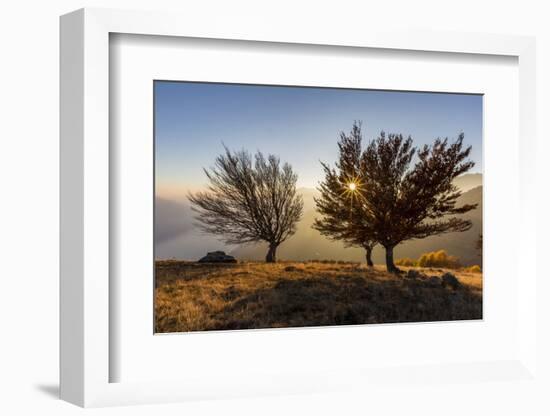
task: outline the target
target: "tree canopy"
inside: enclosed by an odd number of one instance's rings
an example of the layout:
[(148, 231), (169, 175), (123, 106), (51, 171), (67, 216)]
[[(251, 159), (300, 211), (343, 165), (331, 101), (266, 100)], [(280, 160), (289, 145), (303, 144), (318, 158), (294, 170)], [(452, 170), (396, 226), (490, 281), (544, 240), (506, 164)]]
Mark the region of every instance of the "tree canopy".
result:
[[(464, 136), (462, 132), (455, 141), (451, 142), (447, 139), (436, 139), (432, 145), (425, 145), (419, 149), (413, 146), (412, 137), (405, 138), (400, 134), (386, 134), (382, 132), (362, 150), (361, 145), (361, 125), (355, 122), (350, 135), (341, 134), (339, 144), (339, 161), (334, 170), (323, 164), (326, 180), (320, 185), (321, 197), (316, 201), (319, 213), (323, 215), (314, 225), (321, 233), (345, 242), (371, 241), (382, 245), (386, 251), (386, 263), (388, 271), (398, 272), (393, 260), (394, 247), (407, 240), (424, 238), (445, 233), (465, 231), (472, 227), (472, 222), (459, 216), (473, 209), (476, 205), (455, 205), (462, 192), (453, 183), (454, 179), (470, 170), (475, 164), (468, 159), (472, 147), (463, 148)], [(350, 183), (354, 184), (351, 198), (345, 189)], [(348, 218), (344, 211), (346, 202), (351, 213)]]
[(371, 254), (376, 243), (371, 235), (370, 224), (366, 221), (368, 217), (366, 212), (362, 212), (365, 207), (362, 200), (361, 194), (363, 186), (365, 173), (361, 166), (362, 145), (361, 124), (355, 122), (349, 134), (341, 132), (338, 144), (339, 153), (335, 168), (331, 168), (328, 164), (322, 162), (325, 178), (319, 186), (320, 196), (315, 199), (317, 211), (323, 216), (314, 220), (313, 228), (317, 230), (323, 235), (330, 239), (343, 241), (345, 246), (357, 246), (366, 249), (366, 261), (369, 266), (373, 265)]
[(225, 152), (216, 158), (214, 167), (204, 170), (209, 183), (207, 190), (202, 192), (190, 193), (188, 197), (197, 216), (198, 225), (204, 232), (220, 236), (222, 240), (229, 244), (242, 244), (265, 241), (270, 245), (265, 261), (272, 262), (276, 261), (276, 248), (296, 232), (296, 225), (302, 215), (303, 207), (302, 197), (296, 194), (297, 175), (288, 163), (281, 164), (280, 159), (273, 155), (265, 156), (259, 151), (253, 157), (245, 151), (232, 152), (225, 146)]

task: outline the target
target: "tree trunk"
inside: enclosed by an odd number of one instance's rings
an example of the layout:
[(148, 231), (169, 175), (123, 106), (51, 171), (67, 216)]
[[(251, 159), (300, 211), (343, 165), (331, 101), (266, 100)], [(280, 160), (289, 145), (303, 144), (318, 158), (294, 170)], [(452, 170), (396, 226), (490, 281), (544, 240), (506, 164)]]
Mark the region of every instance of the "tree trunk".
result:
[(266, 262), (271, 263), (277, 262), (276, 261), (276, 255), (277, 245), (275, 244), (270, 244), (266, 257)]
[(366, 253), (366, 260), (367, 264), (369, 267), (373, 267), (374, 265), (373, 261), (372, 260), (372, 250), (374, 250), (370, 247), (365, 247)]
[(387, 271), (391, 273), (400, 273), (400, 270), (395, 266), (394, 262), (393, 251), (394, 247), (390, 247), (385, 247), (386, 253), (386, 263)]

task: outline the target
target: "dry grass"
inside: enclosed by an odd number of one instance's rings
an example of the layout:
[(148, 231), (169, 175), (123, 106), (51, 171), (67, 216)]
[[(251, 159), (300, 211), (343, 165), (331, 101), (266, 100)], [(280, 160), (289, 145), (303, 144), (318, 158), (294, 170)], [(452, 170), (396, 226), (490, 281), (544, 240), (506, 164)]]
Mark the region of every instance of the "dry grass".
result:
[[(411, 322), (478, 319), (482, 318), (482, 277), (480, 273), (452, 271), (463, 285), (457, 290), (443, 287), (438, 280), (408, 279), (386, 273), (381, 266), (369, 270), (365, 265), (354, 263), (306, 262), (302, 263), (284, 262), (273, 264), (250, 262), (235, 264), (202, 264), (179, 261), (156, 261), (156, 332), (184, 332), (191, 331), (339, 325), (350, 324)], [(423, 268), (421, 272), (438, 277), (448, 270)]]

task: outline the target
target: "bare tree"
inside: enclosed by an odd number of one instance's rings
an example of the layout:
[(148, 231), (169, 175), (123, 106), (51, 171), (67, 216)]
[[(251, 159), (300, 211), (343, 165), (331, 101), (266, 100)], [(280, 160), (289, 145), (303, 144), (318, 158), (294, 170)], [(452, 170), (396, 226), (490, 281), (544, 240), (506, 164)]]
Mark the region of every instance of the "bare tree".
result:
[(372, 236), (371, 228), (368, 222), (368, 214), (362, 211), (365, 207), (362, 196), (363, 178), (366, 173), (361, 165), (362, 143), (361, 122), (355, 122), (349, 134), (341, 132), (338, 144), (339, 156), (334, 169), (322, 162), (325, 175), (325, 180), (319, 184), (320, 197), (315, 198), (317, 212), (323, 216), (316, 219), (312, 227), (331, 240), (343, 241), (346, 247), (357, 246), (365, 249), (365, 257), (368, 266), (373, 266), (372, 252), (377, 243)]
[(227, 244), (244, 244), (265, 241), (270, 245), (266, 257), (266, 262), (275, 262), (277, 247), (296, 232), (296, 224), (300, 220), (303, 209), (303, 200), (296, 192), (297, 176), (288, 163), (281, 164), (280, 159), (273, 155), (265, 156), (259, 151), (253, 157), (246, 151), (232, 152), (225, 146), (225, 153), (216, 158), (214, 168), (204, 170), (209, 182), (207, 191), (190, 194), (188, 197), (197, 216), (200, 228), (205, 232), (220, 236)]
[[(464, 135), (460, 134), (457, 140), (451, 143), (446, 139), (438, 139), (430, 146), (426, 145), (417, 150), (412, 144), (412, 138), (404, 139), (402, 135), (391, 134), (387, 136), (382, 132), (380, 136), (369, 144), (361, 157), (361, 163), (365, 171), (363, 190), (366, 216), (365, 220), (371, 228), (373, 238), (386, 249), (386, 268), (391, 272), (399, 272), (394, 263), (393, 255), (394, 247), (407, 240), (424, 238), (451, 232), (461, 232), (470, 229), (472, 225), (471, 221), (455, 216), (467, 212), (475, 208), (477, 204), (455, 206), (462, 192), (453, 184), (453, 180), (473, 167), (474, 163), (468, 159), (472, 147), (463, 148)], [(411, 163), (415, 155), (417, 160), (413, 167)]]
[(476, 205), (455, 206), (461, 192), (453, 184), (453, 180), (473, 167), (474, 163), (468, 160), (471, 147), (463, 148), (463, 133), (454, 143), (438, 139), (430, 146), (426, 145), (419, 149), (415, 148), (410, 137), (406, 139), (401, 135), (391, 134), (387, 136), (383, 132), (363, 150), (361, 144), (361, 124), (355, 122), (349, 135), (341, 133), (339, 144), (339, 157), (334, 170), (324, 163), (325, 179), (319, 186), (321, 197), (316, 200), (317, 210), (323, 217), (316, 220), (313, 227), (329, 238), (342, 241), (347, 245), (361, 245), (367, 250), (367, 259), (376, 243), (385, 247), (387, 271), (400, 272), (394, 263), (393, 253), (396, 245), (411, 239), (420, 239), (445, 233), (466, 231), (471, 228), (472, 222), (456, 216), (474, 209)]

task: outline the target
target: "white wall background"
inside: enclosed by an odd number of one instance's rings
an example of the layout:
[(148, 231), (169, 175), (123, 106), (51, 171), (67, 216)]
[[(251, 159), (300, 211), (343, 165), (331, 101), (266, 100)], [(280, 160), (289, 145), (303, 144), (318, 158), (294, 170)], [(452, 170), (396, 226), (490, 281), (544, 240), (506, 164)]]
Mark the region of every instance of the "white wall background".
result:
[[(336, 20), (348, 21), (350, 25), (376, 26), (386, 24), (442, 30), (536, 35), (538, 43), (538, 74), (539, 174), (537, 179), (540, 191), (540, 217), (546, 212), (550, 188), (546, 157), (550, 152), (549, 130), (543, 131), (542, 124), (550, 115), (550, 11), (545, 9), (546, 1), (465, 0), (457, 1), (428, 0), (330, 1), (248, 1), (90, 0), (86, 1), (52, 0), (13, 0), (2, 4), (0, 11), (0, 142), (0, 180), (2, 195), (0, 207), (0, 330), (0, 414), (11, 415), (40, 413), (61, 415), (81, 413), (81, 409), (57, 400), (58, 362), (58, 16), (83, 6), (146, 9), (177, 10), (195, 15), (207, 24), (210, 13), (221, 14), (230, 19), (236, 15), (259, 16), (281, 22), (281, 31), (288, 24), (315, 25), (329, 25)], [(408, 403), (410, 414), (530, 414), (548, 414), (548, 402), (543, 406), (534, 399), (543, 392), (509, 386), (503, 383), (484, 390), (457, 383), (455, 396), (435, 385), (430, 391), (402, 393), (397, 397), (389, 388), (386, 395), (357, 397), (342, 393), (332, 395), (225, 401), (93, 410), (100, 415), (150, 414), (198, 414), (203, 415), (236, 414), (395, 414), (403, 403)], [(548, 218), (541, 218), (539, 240), (541, 268), (548, 267), (543, 262), (547, 242), (541, 237), (550, 231)], [(547, 325), (545, 331), (539, 331), (547, 354), (550, 349)], [(550, 285), (543, 281), (537, 290), (542, 294), (549, 293)], [(539, 301), (541, 313), (550, 316), (548, 306)], [(542, 353), (541, 360), (548, 370), (548, 360)]]

